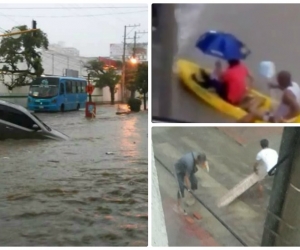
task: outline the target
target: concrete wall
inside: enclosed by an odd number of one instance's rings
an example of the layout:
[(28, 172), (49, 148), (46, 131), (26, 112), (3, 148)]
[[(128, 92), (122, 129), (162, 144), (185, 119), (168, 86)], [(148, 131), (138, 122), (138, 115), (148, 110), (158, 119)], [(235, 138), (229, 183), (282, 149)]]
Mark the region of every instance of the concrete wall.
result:
[[(198, 62), (211, 63), (213, 62), (211, 58), (206, 56), (196, 49), (192, 56), (189, 52), (189, 48), (194, 47), (197, 40), (201, 33), (211, 29), (220, 30), (230, 32), (238, 36), (241, 40), (245, 42), (252, 51), (251, 55), (246, 61), (256, 76), (259, 81), (257, 84), (262, 84), (261, 79), (258, 75), (258, 66), (260, 61), (265, 60), (270, 60), (275, 62), (278, 70), (286, 69), (291, 71), (296, 82), (300, 82), (299, 60), (300, 56), (300, 51), (299, 47), (300, 35), (299, 25), (300, 21), (300, 4), (200, 4), (184, 5), (180, 4), (178, 10), (177, 16), (181, 17), (179, 25), (179, 29), (183, 30), (189, 25), (191, 25), (191, 19), (193, 19), (193, 28), (198, 31), (190, 35), (180, 32), (185, 38), (186, 43), (179, 46), (179, 55), (183, 56), (190, 55), (189, 58)], [(198, 16), (194, 19), (192, 15), (198, 11)]]
[[(111, 100), (110, 95), (110, 91), (108, 87), (106, 87), (102, 89), (96, 88), (95, 89), (93, 93), (93, 98), (92, 96), (93, 101), (97, 102), (98, 103), (110, 103)], [(116, 85), (117, 91), (115, 94), (115, 102), (120, 102), (121, 98), (120, 84)]]
[(161, 201), (161, 197), (159, 187), (157, 172), (155, 165), (154, 154), (152, 142), (151, 141), (152, 148), (151, 146), (152, 154), (151, 162), (152, 176), (152, 203), (151, 201), (152, 216), (151, 221), (152, 219), (152, 246), (156, 246), (163, 247), (168, 246), (168, 239), (166, 230), (165, 221), (162, 204)]

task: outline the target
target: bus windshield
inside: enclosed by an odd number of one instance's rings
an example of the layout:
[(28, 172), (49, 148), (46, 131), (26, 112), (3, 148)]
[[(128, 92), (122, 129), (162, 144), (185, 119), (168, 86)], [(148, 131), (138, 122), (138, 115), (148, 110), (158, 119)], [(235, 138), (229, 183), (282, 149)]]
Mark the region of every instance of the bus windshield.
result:
[(58, 95), (59, 91), (59, 78), (41, 77), (37, 78), (31, 83), (31, 84), (29, 92), (29, 96), (37, 98), (50, 98)]

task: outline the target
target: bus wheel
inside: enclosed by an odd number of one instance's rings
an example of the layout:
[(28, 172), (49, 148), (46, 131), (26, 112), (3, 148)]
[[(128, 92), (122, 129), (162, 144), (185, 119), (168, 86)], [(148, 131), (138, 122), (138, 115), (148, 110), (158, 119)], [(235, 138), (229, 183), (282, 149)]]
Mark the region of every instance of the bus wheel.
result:
[(65, 107), (63, 103), (60, 108), (60, 111), (63, 112), (65, 111)]
[(77, 106), (77, 110), (76, 108), (77, 112), (80, 108), (80, 104), (78, 102)]

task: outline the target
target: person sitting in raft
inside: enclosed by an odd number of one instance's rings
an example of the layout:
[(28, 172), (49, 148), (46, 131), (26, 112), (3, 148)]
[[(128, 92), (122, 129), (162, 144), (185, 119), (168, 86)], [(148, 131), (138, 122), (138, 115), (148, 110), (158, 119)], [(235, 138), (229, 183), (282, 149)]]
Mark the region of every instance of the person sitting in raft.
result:
[[(254, 79), (250, 73), (247, 67), (238, 60), (233, 59), (228, 61), (228, 68), (222, 73), (222, 66), (220, 61), (216, 61), (215, 68), (211, 75), (202, 69), (200, 71), (201, 77), (202, 75), (203, 83), (196, 79), (195, 75), (192, 76), (193, 80), (194, 80), (204, 88), (214, 88), (219, 96), (226, 101), (233, 105), (243, 107), (241, 108), (247, 109), (252, 101), (252, 98), (249, 97), (248, 93), (253, 84)], [(260, 105), (261, 101), (260, 100), (256, 102)], [(248, 85), (247, 80), (250, 80)]]
[[(274, 122), (272, 123), (281, 122), (286, 122), (291, 119), (295, 118), (296, 116), (300, 115), (300, 88), (298, 84), (292, 81), (292, 77), (289, 71), (282, 71), (277, 74), (278, 89), (279, 88), (282, 90), (283, 94), (279, 105), (277, 109), (273, 112), (261, 110), (255, 105), (250, 108), (250, 113), (237, 122), (244, 123), (249, 123), (254, 122), (257, 120), (261, 120), (267, 122)], [(274, 87), (274, 84), (271, 85)]]
[(196, 82), (202, 87), (207, 89), (212, 88), (214, 88), (215, 84), (213, 83), (216, 81), (220, 82), (220, 78), (223, 72), (222, 68), (222, 64), (220, 60), (219, 60), (215, 62), (215, 65), (213, 70), (210, 74), (205, 70), (201, 68), (199, 72), (202, 80), (201, 81), (197, 78), (196, 74), (192, 74), (192, 79)]
[(215, 63), (215, 65), (214, 69), (210, 75), (210, 80), (215, 81), (220, 81), (223, 71), (222, 68), (222, 64), (220, 60), (218, 60)]
[(246, 65), (245, 65), (238, 60), (233, 59), (228, 61), (228, 67), (222, 75), (222, 81), (225, 85), (226, 93), (225, 100), (233, 105), (237, 106), (241, 106), (247, 108), (247, 104), (250, 100), (248, 95), (249, 91), (253, 85), (254, 79)]

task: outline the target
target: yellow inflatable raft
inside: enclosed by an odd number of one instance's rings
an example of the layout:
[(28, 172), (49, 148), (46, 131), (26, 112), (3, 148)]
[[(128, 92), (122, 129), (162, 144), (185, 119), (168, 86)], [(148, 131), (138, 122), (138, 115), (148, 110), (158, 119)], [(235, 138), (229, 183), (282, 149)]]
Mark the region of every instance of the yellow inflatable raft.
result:
[[(177, 72), (179, 77), (183, 84), (197, 96), (202, 100), (211, 106), (215, 109), (237, 120), (247, 115), (247, 112), (241, 108), (235, 106), (227, 102), (221, 98), (214, 92), (208, 90), (202, 87), (198, 84), (192, 79), (192, 75), (195, 74), (197, 75), (199, 80), (201, 81), (201, 78), (199, 74), (201, 68), (198, 64), (185, 60), (181, 59), (177, 61)], [(252, 90), (251, 93), (253, 96), (257, 96), (262, 98), (266, 100), (265, 101), (262, 107), (264, 109), (267, 111), (271, 109), (272, 102), (271, 98), (255, 90)], [(300, 116), (297, 117), (286, 122), (300, 123)], [(203, 68), (206, 72), (211, 73), (211, 69)], [(258, 122), (264, 122), (262, 121), (255, 121)]]

